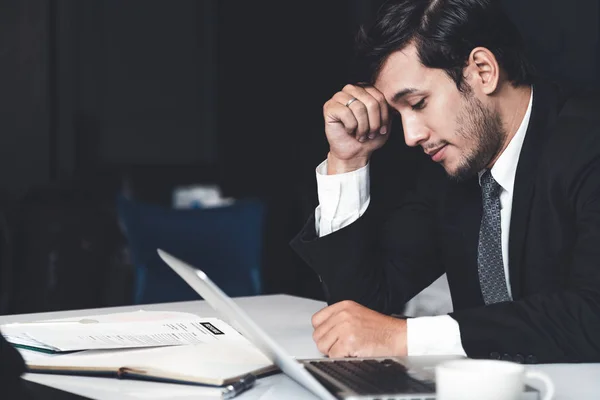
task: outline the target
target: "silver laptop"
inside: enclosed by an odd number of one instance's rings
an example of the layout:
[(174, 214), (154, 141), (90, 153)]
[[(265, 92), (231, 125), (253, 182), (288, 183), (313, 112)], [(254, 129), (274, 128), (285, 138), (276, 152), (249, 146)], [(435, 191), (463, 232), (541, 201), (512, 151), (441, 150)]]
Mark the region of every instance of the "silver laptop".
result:
[[(458, 356), (402, 357), (372, 358), (296, 360), (288, 354), (203, 272), (159, 249), (158, 253), (163, 260), (183, 279), (216, 311), (220, 313), (287, 375), (320, 398), (326, 400), (342, 399), (379, 400), (435, 400), (434, 367), (441, 362)], [(522, 399), (537, 400), (539, 393), (529, 389)]]

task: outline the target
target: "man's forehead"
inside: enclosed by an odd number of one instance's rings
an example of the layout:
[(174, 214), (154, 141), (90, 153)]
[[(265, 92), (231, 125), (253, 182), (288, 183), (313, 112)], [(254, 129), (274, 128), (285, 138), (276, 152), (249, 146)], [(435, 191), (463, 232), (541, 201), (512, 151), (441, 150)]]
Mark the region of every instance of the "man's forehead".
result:
[(426, 67), (421, 64), (416, 49), (414, 45), (409, 45), (403, 49), (396, 51), (389, 55), (383, 64), (381, 70), (376, 79), (374, 86), (383, 93), (389, 102), (392, 96), (399, 91), (413, 89), (419, 89), (427, 79), (427, 75), (433, 72), (432, 69)]

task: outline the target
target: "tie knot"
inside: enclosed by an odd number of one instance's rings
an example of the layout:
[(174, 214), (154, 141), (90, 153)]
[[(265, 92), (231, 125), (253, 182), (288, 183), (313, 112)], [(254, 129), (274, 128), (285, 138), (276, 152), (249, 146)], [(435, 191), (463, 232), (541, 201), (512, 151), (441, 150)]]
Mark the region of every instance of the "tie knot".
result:
[(501, 188), (499, 184), (495, 180), (492, 175), (490, 170), (487, 170), (481, 177), (481, 183), (482, 191), (484, 198), (498, 197)]

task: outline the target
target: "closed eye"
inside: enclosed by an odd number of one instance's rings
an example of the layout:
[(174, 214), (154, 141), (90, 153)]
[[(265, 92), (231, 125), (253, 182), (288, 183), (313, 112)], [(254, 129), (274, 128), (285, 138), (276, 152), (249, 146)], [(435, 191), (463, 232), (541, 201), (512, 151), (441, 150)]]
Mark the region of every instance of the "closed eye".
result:
[(422, 99), (422, 100), (415, 104), (411, 106), (412, 110), (416, 111), (417, 110), (422, 110), (425, 106), (425, 98)]

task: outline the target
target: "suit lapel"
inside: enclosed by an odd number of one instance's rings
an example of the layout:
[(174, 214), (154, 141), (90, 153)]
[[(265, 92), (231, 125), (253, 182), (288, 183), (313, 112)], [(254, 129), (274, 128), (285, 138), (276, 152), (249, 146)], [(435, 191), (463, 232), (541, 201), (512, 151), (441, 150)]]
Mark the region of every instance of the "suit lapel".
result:
[(509, 248), (509, 272), (513, 299), (521, 298), (521, 269), (523, 261), (523, 253), (526, 243), (527, 232), (531, 203), (535, 189), (535, 178), (538, 160), (547, 136), (547, 131), (549, 126), (555, 118), (557, 110), (556, 94), (550, 87), (543, 84), (534, 84), (532, 115), (520, 155), (516, 172), (510, 225)]
[(465, 182), (451, 184), (447, 200), (448, 211), (446, 215), (447, 225), (455, 227), (455, 230), (451, 231), (446, 238), (454, 248), (452, 257), (447, 268), (452, 269), (448, 274), (449, 281), (453, 279), (456, 281), (456, 287), (460, 287), (460, 291), (452, 292), (454, 306), (458, 309), (471, 308), (485, 305), (481, 294), (477, 264), (477, 257), (479, 232), (482, 214), (482, 207), (481, 190), (477, 176)]

